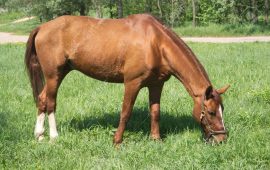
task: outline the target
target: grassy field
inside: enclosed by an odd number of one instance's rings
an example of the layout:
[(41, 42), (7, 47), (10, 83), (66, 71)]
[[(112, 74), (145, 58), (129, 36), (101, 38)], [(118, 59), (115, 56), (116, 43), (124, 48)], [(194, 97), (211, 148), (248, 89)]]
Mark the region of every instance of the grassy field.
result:
[(35, 18), (24, 22), (14, 23), (8, 23), (1, 25), (0, 26), (0, 32), (9, 32), (14, 33), (20, 35), (29, 35), (30, 32), (39, 25), (40, 25), (40, 23), (37, 18)]
[(163, 138), (163, 142), (157, 142), (149, 139), (150, 123), (148, 109), (147, 92), (144, 88), (138, 96), (132, 117), (124, 135), (124, 142), (119, 149), (114, 148), (112, 144), (113, 133), (117, 127), (123, 94), (123, 84), (109, 84), (91, 79), (77, 72), (73, 72), (64, 80), (59, 92), (57, 112), (57, 120), (60, 137), (55, 143), (49, 143), (48, 134), (43, 142), (39, 143), (35, 141), (33, 133), (35, 121), (36, 110), (34, 105), (29, 82), (25, 72), (23, 60), (25, 45), (0, 45), (0, 52), (0, 152), (0, 169), (270, 169), (270, 89), (269, 85), (270, 79), (269, 71), (270, 59), (269, 43), (217, 44), (208, 44), (190, 43), (190, 45), (207, 70), (214, 85), (220, 87), (228, 83), (232, 86), (224, 96), (225, 114), (225, 123), (230, 133), (227, 143), (217, 146), (206, 145), (202, 140), (199, 126), (194, 121), (191, 115), (193, 102), (183, 87), (175, 78), (171, 78), (165, 85), (161, 103), (161, 131)]
[(270, 25), (267, 26), (262, 23), (257, 25), (253, 24), (211, 24), (203, 26), (192, 27), (192, 25), (191, 24), (187, 24), (183, 26), (174, 28), (174, 31), (178, 33), (179, 35), (184, 36), (190, 36), (199, 37), (212, 36), (216, 37), (223, 36), (221, 37), (240, 36), (263, 36), (270, 35)]
[(11, 22), (17, 19), (19, 19), (23, 17), (24, 17), (26, 16), (22, 13), (18, 12), (3, 12), (5, 13), (0, 13), (0, 25), (2, 24), (6, 24)]

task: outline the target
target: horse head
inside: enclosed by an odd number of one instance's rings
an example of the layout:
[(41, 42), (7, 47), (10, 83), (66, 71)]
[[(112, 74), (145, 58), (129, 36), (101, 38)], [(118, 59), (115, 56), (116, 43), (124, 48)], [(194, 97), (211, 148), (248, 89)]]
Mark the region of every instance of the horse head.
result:
[(206, 142), (213, 143), (219, 143), (224, 141), (227, 139), (228, 133), (226, 129), (224, 124), (223, 113), (224, 108), (222, 102), (221, 94), (225, 93), (229, 87), (229, 85), (220, 89), (214, 90), (211, 85), (206, 89), (205, 93), (201, 98), (199, 104), (195, 105), (194, 112), (194, 116), (200, 124), (202, 128), (204, 138)]

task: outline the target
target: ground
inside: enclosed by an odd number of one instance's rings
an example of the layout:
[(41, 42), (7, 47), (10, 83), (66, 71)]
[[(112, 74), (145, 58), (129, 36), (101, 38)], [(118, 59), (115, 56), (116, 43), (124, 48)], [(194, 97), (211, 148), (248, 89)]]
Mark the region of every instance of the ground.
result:
[[(183, 40), (187, 42), (197, 42), (214, 43), (233, 43), (252, 42), (270, 42), (270, 36), (252, 36), (248, 37), (182, 37)], [(18, 35), (14, 35), (10, 33), (8, 33), (0, 32), (0, 44), (7, 43), (22, 42), (26, 42), (28, 38), (28, 36)]]

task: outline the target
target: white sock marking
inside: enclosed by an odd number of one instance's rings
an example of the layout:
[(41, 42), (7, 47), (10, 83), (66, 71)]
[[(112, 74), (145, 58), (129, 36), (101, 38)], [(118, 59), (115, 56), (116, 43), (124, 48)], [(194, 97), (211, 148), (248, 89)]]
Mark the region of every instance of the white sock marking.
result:
[(34, 134), (35, 136), (38, 140), (42, 140), (43, 138), (44, 129), (45, 113), (42, 113), (38, 115), (37, 118), (35, 128)]
[(48, 115), (49, 122), (50, 134), (50, 138), (53, 139), (57, 137), (58, 137), (58, 133), (56, 127), (55, 113), (53, 112)]

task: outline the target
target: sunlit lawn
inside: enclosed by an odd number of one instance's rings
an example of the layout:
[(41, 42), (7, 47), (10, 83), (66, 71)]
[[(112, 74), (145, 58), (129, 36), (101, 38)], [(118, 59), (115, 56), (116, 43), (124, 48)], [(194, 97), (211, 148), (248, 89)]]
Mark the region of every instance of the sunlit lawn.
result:
[(36, 142), (33, 135), (36, 113), (29, 82), (24, 67), (24, 55), (25, 45), (0, 45), (0, 169), (146, 169), (270, 169), (270, 163), (270, 77), (269, 73), (270, 57), (269, 43), (217, 44), (190, 43), (189, 44), (205, 67), (215, 87), (219, 88), (226, 84), (231, 84), (229, 91), (224, 95), (225, 115), (225, 123), (230, 133), (227, 143), (217, 146), (206, 145), (202, 140), (199, 126), (195, 122), (191, 115), (193, 102), (181, 84), (173, 77), (167, 82), (164, 88), (161, 104), (161, 131), (163, 138), (163, 142), (157, 142), (149, 139), (150, 123), (148, 108), (148, 93), (145, 88), (139, 94), (132, 117), (124, 135), (124, 142), (119, 149), (114, 148), (112, 144), (113, 133), (117, 127), (123, 94), (123, 85), (105, 83), (91, 79), (75, 71), (68, 75), (60, 87), (57, 110), (57, 121), (60, 138), (54, 143), (49, 143), (47, 131), (45, 140), (40, 143)]

